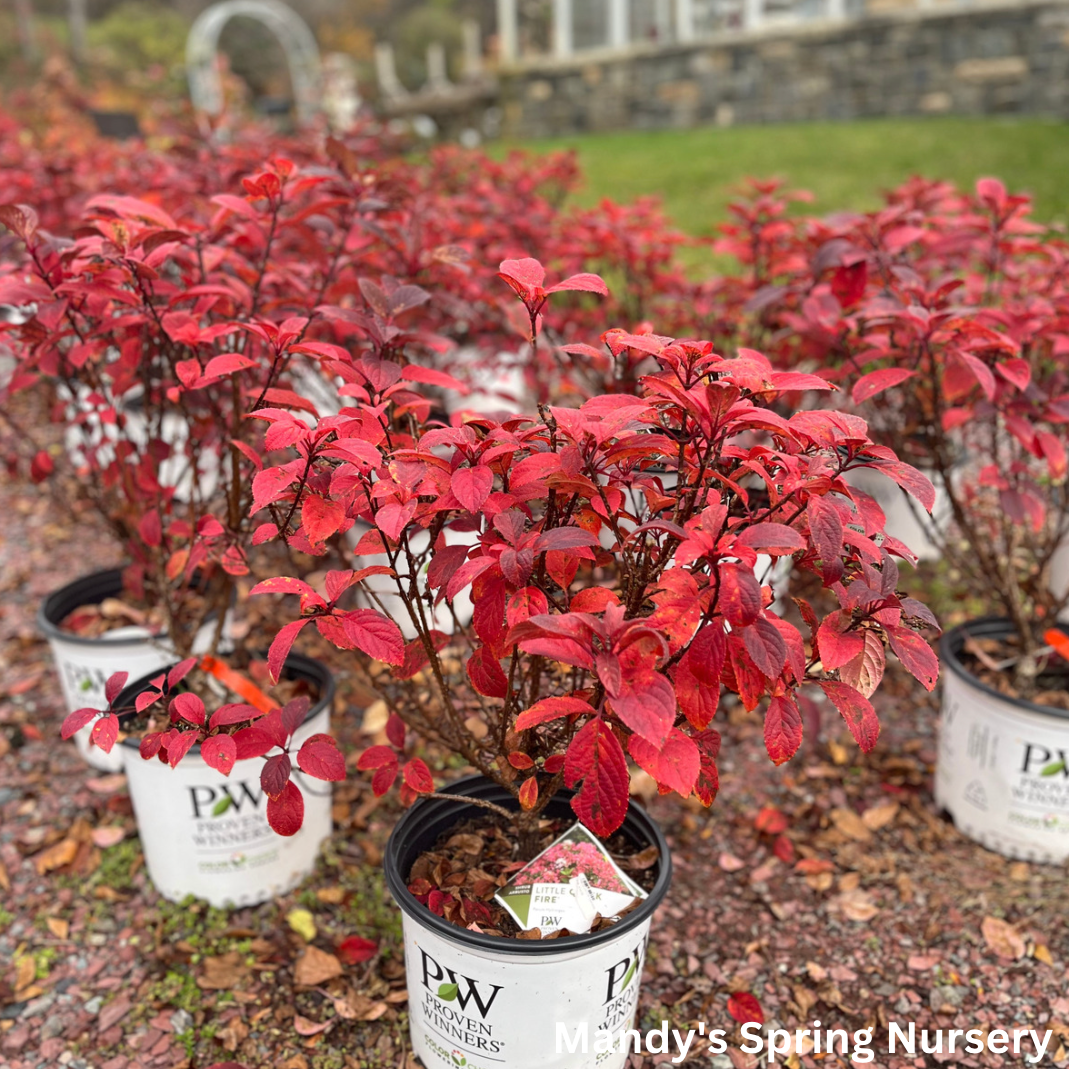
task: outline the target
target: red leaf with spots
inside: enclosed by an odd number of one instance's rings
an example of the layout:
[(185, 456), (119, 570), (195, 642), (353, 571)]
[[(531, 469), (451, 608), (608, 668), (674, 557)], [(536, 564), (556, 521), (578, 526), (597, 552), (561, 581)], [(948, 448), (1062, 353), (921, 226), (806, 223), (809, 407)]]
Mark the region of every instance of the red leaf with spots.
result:
[(627, 811), (629, 799), (629, 778), (626, 761), (622, 748), (610, 729), (601, 719), (595, 719), (588, 722), (574, 737), (567, 751), (565, 767), (565, 784), (570, 787), (582, 784), (572, 801), (572, 808), (583, 823), (598, 836), (608, 836), (622, 824)]
[(229, 775), (237, 758), (237, 747), (233, 738), (228, 735), (214, 735), (204, 740), (201, 746), (201, 756), (205, 763), (225, 776)]

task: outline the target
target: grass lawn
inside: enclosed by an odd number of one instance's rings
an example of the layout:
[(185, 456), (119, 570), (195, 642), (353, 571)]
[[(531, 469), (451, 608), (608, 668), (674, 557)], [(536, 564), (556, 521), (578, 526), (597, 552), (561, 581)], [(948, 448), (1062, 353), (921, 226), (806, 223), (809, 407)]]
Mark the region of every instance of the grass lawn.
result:
[(817, 197), (807, 209), (820, 213), (847, 208), (868, 209), (878, 206), (880, 192), (917, 173), (970, 186), (981, 175), (999, 176), (1011, 190), (1031, 192), (1036, 198), (1038, 216), (1045, 219), (1069, 219), (1069, 125), (1051, 120), (933, 118), (781, 125), (599, 134), (529, 142), (521, 146), (536, 152), (575, 147), (587, 181), (578, 200), (588, 205), (605, 196), (624, 201), (645, 194), (659, 194), (676, 226), (694, 235), (708, 234), (725, 216), (725, 206), (745, 177), (782, 177), (794, 188), (808, 189)]

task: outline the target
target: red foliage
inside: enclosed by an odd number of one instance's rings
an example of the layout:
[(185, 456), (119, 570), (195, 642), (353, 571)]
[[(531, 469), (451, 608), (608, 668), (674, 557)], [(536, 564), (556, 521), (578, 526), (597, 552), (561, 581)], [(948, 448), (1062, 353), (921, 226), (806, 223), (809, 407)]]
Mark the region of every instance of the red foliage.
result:
[[(786, 760), (802, 739), (796, 692), (812, 683), (824, 690), (864, 749), (872, 749), (878, 728), (867, 698), (821, 663), (822, 633), (853, 645), (892, 636), (927, 683), (910, 626), (929, 623), (929, 614), (898, 596), (896, 566), (870, 504), (845, 478), (854, 469), (872, 469), (908, 485), (929, 508), (934, 492), (925, 478), (870, 441), (863, 420), (840, 413), (803, 409), (787, 419), (772, 407), (787, 390), (827, 385), (812, 376), (779, 373), (756, 351), (725, 359), (708, 344), (608, 331), (601, 338), (608, 349), (643, 345), (659, 370), (642, 378), (638, 393), (593, 397), (578, 408), (544, 407), (537, 416), (430, 421), (387, 351), (350, 360), (343, 374), (355, 403), (338, 416), (312, 422), (282, 410), (266, 415), (299, 459), (265, 468), (275, 510), (291, 517), (276, 536), (315, 553), (307, 528), (328, 505), (341, 518), (379, 531), (355, 550), (385, 560), (435, 696), (396, 704), (410, 726), (463, 753), (471, 763), (518, 795), (535, 815), (562, 783), (579, 788), (573, 808), (600, 835), (616, 829), (627, 811), (628, 777), (625, 750), (666, 789), (712, 801), (719, 736), (708, 729), (722, 685), (753, 709), (767, 696), (781, 725), (766, 736), (773, 761)], [(400, 628), (378, 611), (320, 597), (295, 579), (279, 579), (257, 589), (301, 596), (301, 627), (313, 623), (328, 640), (393, 663), (400, 683), (412, 675)], [(759, 555), (793, 557), (796, 566), (822, 576), (840, 607), (807, 637), (771, 610), (773, 592), (755, 573)], [(500, 266), (536, 329), (547, 298), (541, 265), (523, 259)], [(457, 618), (448, 652), (440, 652), (429, 609), (464, 593), (473, 603), (471, 622)], [(362, 754), (358, 767), (375, 772), (374, 789), (381, 794), (395, 781), (401, 757), (383, 744)], [(367, 569), (336, 573), (330, 585), (341, 593), (368, 581)], [(464, 679), (480, 698), (473, 731), (471, 707), (457, 701)], [(403, 779), (410, 792), (431, 790), (430, 779), (407, 773)]]
[[(741, 277), (716, 280), (705, 287), (700, 306), (719, 336), (735, 344), (759, 344), (779, 366), (819, 367), (872, 420), (874, 438), (929, 473), (947, 499), (941, 520), (917, 517), (974, 595), (1009, 617), (1025, 645), (1016, 683), (1023, 694), (1035, 683), (1033, 657), (1044, 646), (1042, 632), (1069, 604), (1065, 582), (1052, 582), (1052, 565), (1069, 529), (1069, 360), (1069, 241), (1032, 219), (1030, 201), (986, 177), (970, 197), (942, 183), (913, 180), (889, 195), (885, 206), (871, 213), (842, 213), (824, 220), (789, 215), (774, 185), (755, 185), (752, 199), (733, 207), (736, 222), (724, 228), (717, 250), (734, 256), (747, 268)], [(862, 655), (857, 633), (827, 621), (821, 632), (826, 665), (849, 665)], [(935, 661), (927, 647), (916, 649), (913, 636), (890, 632), (891, 647), (928, 686), (934, 681)], [(913, 476), (886, 468), (908, 490), (914, 490)]]

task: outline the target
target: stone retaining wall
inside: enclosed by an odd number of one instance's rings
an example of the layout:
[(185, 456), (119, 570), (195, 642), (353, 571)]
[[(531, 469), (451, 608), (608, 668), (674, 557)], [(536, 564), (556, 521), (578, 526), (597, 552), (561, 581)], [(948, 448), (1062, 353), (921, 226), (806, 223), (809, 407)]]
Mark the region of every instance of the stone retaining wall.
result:
[(978, 3), (968, 8), (892, 11), (849, 22), (816, 22), (763, 29), (686, 45), (638, 46), (626, 52), (577, 54), (564, 61), (533, 61), (501, 74), (500, 86), (505, 135), (516, 137), (556, 136), (596, 130), (671, 128), (705, 124), (762, 123), (909, 115), (1022, 113), (1069, 118), (1069, 3), (1048, 1), (1011, 4)]

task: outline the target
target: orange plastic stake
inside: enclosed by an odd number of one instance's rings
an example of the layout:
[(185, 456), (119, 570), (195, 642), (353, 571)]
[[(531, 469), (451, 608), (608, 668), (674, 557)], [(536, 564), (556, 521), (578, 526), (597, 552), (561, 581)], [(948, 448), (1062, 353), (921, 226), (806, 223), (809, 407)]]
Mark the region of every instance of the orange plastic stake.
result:
[(232, 669), (219, 659), (211, 656), (204, 656), (200, 662), (200, 668), (214, 676), (232, 691), (261, 712), (267, 713), (278, 707), (278, 703), (272, 699), (261, 690), (247, 677)]
[(1056, 628), (1051, 628), (1046, 631), (1044, 635), (1044, 640), (1064, 659), (1069, 660), (1069, 636), (1062, 631)]

